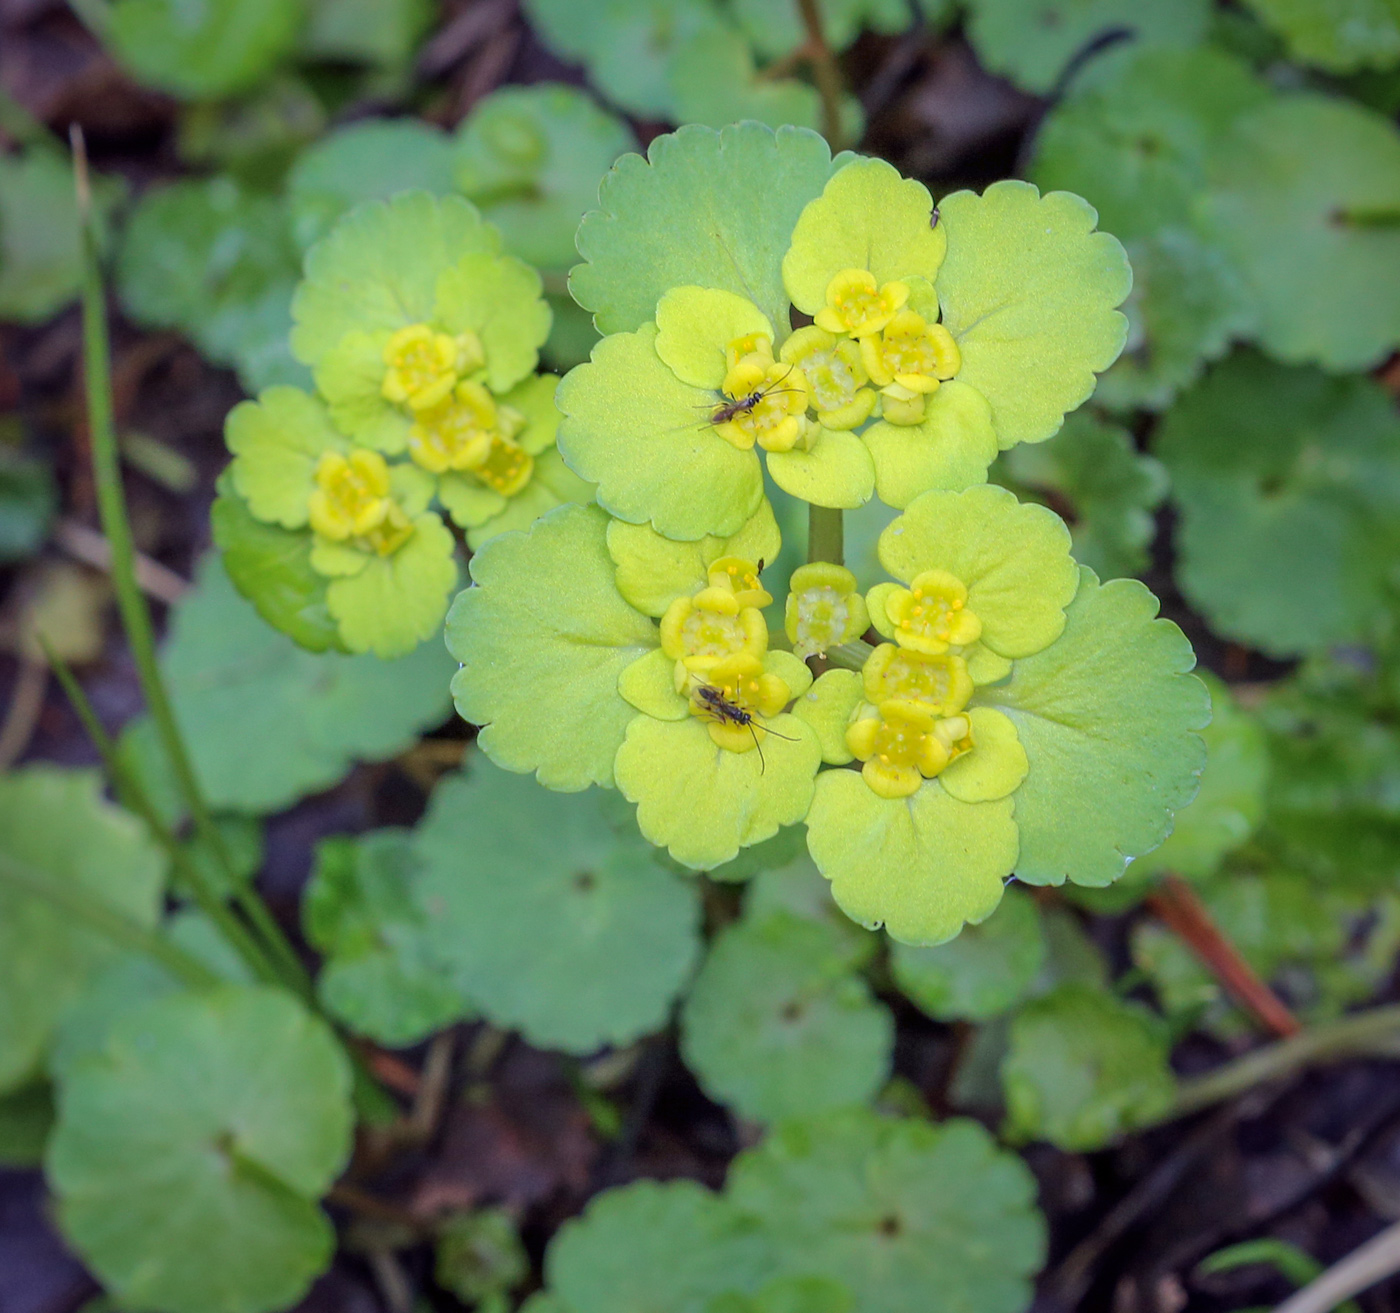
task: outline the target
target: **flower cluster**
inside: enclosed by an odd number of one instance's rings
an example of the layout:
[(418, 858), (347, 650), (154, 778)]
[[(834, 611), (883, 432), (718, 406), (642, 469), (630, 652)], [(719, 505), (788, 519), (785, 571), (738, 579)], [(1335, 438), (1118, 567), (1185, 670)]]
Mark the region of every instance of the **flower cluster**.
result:
[[(565, 506), (480, 551), (448, 618), (448, 645), (461, 663), (453, 694), (492, 759), (558, 790), (614, 785), (635, 805), (642, 834), (691, 868), (712, 869), (787, 825), (806, 822), (809, 851), (849, 916), (912, 943), (938, 943), (992, 912), (1011, 873), (1031, 882), (1107, 884), (1169, 832), (1172, 812), (1194, 794), (1208, 704), (1186, 641), (1137, 582), (1100, 583), (1071, 559), (1069, 531), (1056, 515), (985, 481), (998, 449), (1051, 436), (1123, 345), (1127, 261), (1081, 200), (1012, 183), (946, 198), (937, 211), (925, 189), (874, 159), (830, 163), (798, 207), (786, 196), (812, 137), (743, 125), (720, 134), (689, 128), (654, 145), (651, 164), (623, 162), (602, 190), (603, 212), (585, 219), (573, 287), (611, 331), (559, 387), (561, 455), (596, 491), (597, 507)], [(707, 162), (733, 171), (689, 203), (710, 216), (754, 182), (755, 160), (770, 167), (770, 207), (793, 216), (746, 235), (721, 219), (682, 252), (656, 249), (648, 234), (683, 203), (674, 178), (696, 179)], [(877, 551), (888, 580), (862, 582), (838, 559), (839, 515), (877, 496), (902, 513), (882, 533)], [(812, 508), (811, 559), (784, 580), (765, 578), (781, 547), (764, 476)]]
[[(283, 551), (283, 559), (303, 566), (299, 585), (320, 597), (338, 647), (390, 656), (406, 652), (438, 629), (457, 576), (454, 541), (440, 510), (462, 529), (472, 548), (507, 529), (524, 527), (561, 502), (591, 498), (592, 490), (565, 466), (554, 445), (559, 416), (552, 398), (558, 379), (536, 373), (537, 352), (551, 325), (536, 272), (499, 251), (500, 236), (463, 200), (410, 192), (386, 203), (374, 202), (348, 215), (308, 257), (307, 273), (294, 302), (293, 352), (314, 372), (315, 392), (277, 386), (235, 408), (227, 422), (227, 440), (234, 457), (223, 493), (244, 503), (248, 520), (298, 535)], [(288, 580), (248, 567), (235, 542), (223, 542), (233, 579), (260, 604)]]

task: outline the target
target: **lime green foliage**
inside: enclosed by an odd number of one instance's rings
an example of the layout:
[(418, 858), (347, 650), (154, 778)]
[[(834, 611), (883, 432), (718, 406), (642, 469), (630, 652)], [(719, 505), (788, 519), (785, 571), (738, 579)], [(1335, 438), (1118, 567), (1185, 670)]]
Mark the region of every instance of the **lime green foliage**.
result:
[(46, 540), (49, 526), (58, 504), (57, 488), (49, 464), (5, 443), (0, 438), (0, 562), (6, 563), (32, 556)]
[(1039, 0), (1030, 6), (1015, 0), (972, 0), (969, 37), (984, 65), (1028, 90), (1043, 94), (1051, 92), (1076, 56), (1097, 39), (1122, 31), (1129, 32), (1134, 47), (1191, 47), (1205, 36), (1210, 10), (1204, 0), (1157, 0), (1146, 6), (1122, 0)]
[[(0, 319), (35, 324), (48, 318), (77, 296), (81, 271), (81, 256), (71, 165), (59, 151), (37, 143), (18, 155), (0, 154)], [(93, 196), (101, 217), (115, 198), (115, 186), (97, 177)]]
[(73, 1066), (60, 1089), (59, 1117), (46, 1160), (61, 1227), (68, 1241), (121, 1303), (162, 1313), (246, 1313), (293, 1304), (331, 1259), (333, 1229), (315, 1204), (345, 1164), (351, 1146), (350, 1068), (327, 1027), (287, 995), (262, 988), (227, 986), (159, 999), (126, 1015), (114, 1026), (101, 1051)]
[(365, 120), (336, 129), (302, 153), (287, 175), (286, 188), (293, 233), (303, 251), (325, 236), (342, 216), (362, 202), (384, 199), (406, 190), (424, 190), (441, 196), (454, 191), (453, 150), (450, 139), (439, 129), (416, 118)]
[[(164, 859), (135, 817), (102, 800), (98, 773), (31, 765), (0, 777), (0, 862), (12, 862), (48, 881), (74, 888), (147, 927), (157, 921), (163, 884)], [(0, 1093), (18, 1089), (38, 1070), (59, 1015), (77, 998), (95, 972), (119, 954), (111, 942), (66, 914), (0, 880)]]
[(963, 360), (957, 378), (987, 399), (1000, 447), (1043, 440), (1057, 432), (1064, 414), (1081, 404), (1094, 391), (1095, 374), (1108, 368), (1118, 356), (1126, 337), (1126, 318), (1116, 310), (1130, 292), (1132, 274), (1120, 242), (1109, 234), (1095, 232), (1096, 211), (1077, 196), (1056, 192), (1042, 196), (1029, 184), (1008, 180), (989, 187), (983, 195), (959, 191), (940, 202), (940, 226), (947, 225), (948, 252), (936, 283), (944, 323), (957, 343)]
[(1067, 1151), (1098, 1149), (1125, 1131), (1153, 1120), (1168, 1110), (1174, 1094), (1165, 1027), (1144, 1008), (1083, 985), (1069, 983), (1024, 1007), (1011, 1022), (1011, 1048), (1001, 1067), (1008, 1112), (1007, 1133), (1018, 1140), (1044, 1139)]
[(1400, 208), (1400, 134), (1387, 118), (1351, 103), (1301, 92), (1264, 105), (1241, 117), (1213, 160), (1206, 222), (1242, 274), (1257, 308), (1259, 341), (1273, 354), (1286, 361), (1314, 361), (1334, 370), (1364, 368), (1379, 362), (1400, 340), (1400, 230), (1394, 219)]
[(476, 1305), (482, 1313), (506, 1313), (508, 1292), (530, 1276), (530, 1259), (520, 1239), (512, 1213), (504, 1208), (487, 1208), (472, 1212), (452, 1214), (441, 1227), (436, 1240), (434, 1275), (437, 1285), (449, 1291), (465, 1303)]
[(262, 623), (232, 587), (218, 559), (203, 561), (196, 590), (176, 608), (162, 663), (173, 705), (207, 798), (215, 807), (252, 812), (271, 811), (336, 782), (355, 760), (394, 756), (447, 714), (446, 683), (453, 664), (435, 643), (427, 643), (399, 661), (385, 662), (369, 656), (311, 655)]
[(687, 999), (682, 1015), (682, 1053), (708, 1093), (740, 1115), (764, 1123), (869, 1101), (888, 1077), (893, 1039), (893, 1020), (854, 970), (870, 945), (852, 941), (838, 926), (775, 910), (747, 916), (718, 937)]
[(550, 1313), (707, 1313), (710, 1301), (729, 1292), (756, 1291), (770, 1273), (774, 1262), (758, 1221), (737, 1210), (729, 1201), (688, 1179), (664, 1183), (641, 1181), (596, 1195), (580, 1218), (565, 1223), (550, 1246), (544, 1266), (551, 1296)]
[(1400, 61), (1400, 9), (1393, 0), (1249, 0), (1249, 8), (1269, 27), (1284, 38), (1293, 57), (1334, 73), (1347, 73), (1366, 67), (1384, 69)]
[(1044, 1226), (1034, 1207), (1035, 1183), (1020, 1159), (998, 1149), (990, 1136), (976, 1123), (957, 1119), (938, 1125), (885, 1118), (861, 1109), (775, 1127), (759, 1147), (740, 1156), (731, 1168), (728, 1191), (734, 1205), (759, 1218), (774, 1247), (780, 1273), (827, 1276), (857, 1293), (861, 1313), (901, 1313), (914, 1307), (937, 1313), (963, 1308), (984, 1313), (1018, 1313), (1031, 1300), (1029, 1278), (1044, 1259)]
[(985, 1021), (1008, 1011), (1028, 993), (1041, 971), (1047, 956), (1046, 937), (1034, 899), (1027, 893), (1014, 887), (1007, 890), (995, 912), (979, 926), (969, 927), (950, 943), (932, 947), (915, 947), (897, 942), (892, 946), (891, 969), (897, 986), (922, 1010), (938, 1020)]
[(101, 35), (117, 57), (140, 81), (187, 99), (214, 98), (246, 90), (292, 49), (307, 14), (301, 0), (208, 0), (198, 5), (183, 4), (178, 0), (116, 0), (107, 12)]
[(1101, 586), (1090, 571), (1082, 570), (1079, 591), (1067, 612), (1065, 632), (1053, 646), (1016, 664), (1009, 681), (980, 695), (1012, 719), (1030, 764), (1029, 774), (1013, 797), (1021, 847), (1015, 873), (1028, 883), (1106, 885), (1119, 878), (1128, 860), (1152, 850), (1170, 833), (1172, 813), (1192, 800), (1205, 759), (1204, 744), (1195, 732), (1209, 722), (1209, 699), (1203, 684), (1187, 674), (1196, 662), (1189, 644), (1174, 622), (1156, 619), (1157, 600), (1137, 581), (1117, 580)]
[(606, 544), (608, 517), (597, 508), (563, 507), (538, 522), (526, 535), (501, 537), (488, 544), (470, 563), (474, 586), (457, 596), (447, 619), (447, 648), (462, 666), (451, 685), (462, 718), (483, 726), (478, 743), (497, 764), (514, 771), (535, 771), (546, 786), (570, 791), (613, 782), (613, 760), (637, 711), (619, 694), (616, 682), (624, 669), (659, 643), (656, 627), (619, 594)]
[(406, 831), (381, 830), (353, 839), (334, 837), (319, 844), (315, 869), (303, 895), (303, 922), (307, 939), (325, 958), (316, 986), (326, 1010), (355, 1031), (391, 1047), (407, 1047), (462, 1017), (467, 1010), (463, 999), (444, 972), (428, 959), (425, 935), (426, 923), (413, 901), (410, 885), (415, 865)]
[(145, 193), (131, 216), (120, 247), (117, 269), (119, 294), (133, 320), (146, 326), (178, 328), (190, 336), (210, 361), (235, 366), (248, 388), (305, 380), (307, 374), (288, 354), (286, 339), (291, 326), (290, 303), (300, 264), (282, 203), (275, 197), (248, 192), (226, 175), (208, 179), (179, 181)]
[(52, 1091), (43, 1082), (35, 1082), (11, 1094), (0, 1095), (0, 1168), (33, 1168), (40, 1165), (54, 1118)]
[(635, 147), (635, 138), (623, 120), (602, 110), (586, 93), (565, 84), (546, 83), (523, 87), (505, 87), (480, 100), (457, 132), (451, 165), (457, 186), (501, 232), (506, 251), (543, 269), (565, 272), (577, 257), (574, 235), (583, 214), (597, 206), (599, 183), (618, 156)]
[(1311, 369), (1286, 368), (1252, 354), (1239, 354), (1219, 367), (1172, 410), (1159, 431), (1155, 450), (1169, 469), (1181, 518), (1177, 536), (1178, 576), (1183, 591), (1219, 632), (1281, 656), (1318, 650), (1334, 642), (1365, 638), (1390, 588), (1390, 575), (1400, 547), (1394, 532), (1400, 428), (1389, 397), (1380, 387), (1362, 378), (1333, 378)]
[(625, 155), (601, 184), (599, 209), (586, 216), (576, 239), (584, 262), (572, 271), (569, 288), (582, 305), (594, 312), (598, 329), (605, 333), (630, 333), (653, 319), (660, 298), (674, 286), (700, 286), (732, 292), (754, 302), (775, 326), (786, 326), (788, 302), (781, 275), (781, 261), (801, 209), (822, 190), (833, 169), (829, 148), (818, 134), (794, 128), (774, 130), (748, 122), (717, 131), (693, 125), (653, 140), (645, 157)]
[(435, 12), (429, 0), (312, 0), (310, 20), (300, 40), (299, 52), (320, 59), (370, 66), (379, 75), (367, 84), (374, 89), (400, 94), (408, 78), (409, 66), (421, 38), (433, 23)]
[(607, 1043), (622, 1044), (660, 1027), (696, 959), (698, 908), (694, 890), (657, 864), (653, 852), (635, 836), (621, 837), (609, 824), (595, 793), (561, 797), (479, 761), (467, 776), (447, 779), (434, 792), (428, 816), (415, 832), (413, 851), (422, 868), (415, 882), (415, 899), (427, 918), (429, 948), (466, 996), (496, 1025), (519, 1029), (537, 1045), (586, 1054)]
[(1152, 513), (1167, 493), (1165, 469), (1154, 458), (1138, 454), (1129, 431), (1083, 412), (1070, 416), (1060, 434), (1044, 445), (1014, 447), (1005, 458), (1005, 470), (1018, 484), (1029, 485), (1067, 502), (1072, 509), (1072, 550), (1076, 559), (1104, 579), (1141, 574), (1148, 564), (1148, 548), (1157, 531)]
[(718, 1297), (707, 1305), (705, 1313), (850, 1313), (855, 1307), (854, 1297), (845, 1286), (822, 1277), (779, 1277), (767, 1283), (752, 1296), (731, 1292)]

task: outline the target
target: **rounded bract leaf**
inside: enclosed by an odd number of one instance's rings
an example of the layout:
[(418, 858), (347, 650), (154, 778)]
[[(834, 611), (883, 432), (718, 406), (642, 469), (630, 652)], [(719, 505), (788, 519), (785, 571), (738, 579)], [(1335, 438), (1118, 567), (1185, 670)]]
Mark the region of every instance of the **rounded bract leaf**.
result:
[(682, 1014), (682, 1053), (709, 1094), (741, 1116), (766, 1123), (866, 1103), (888, 1078), (893, 1040), (893, 1020), (853, 969), (861, 951), (837, 927), (779, 910), (747, 917), (717, 938), (690, 992)]
[(470, 562), (474, 586), (459, 594), (447, 617), (447, 648), (462, 665), (451, 686), (461, 717), (483, 727), (477, 741), (497, 765), (520, 772), (535, 771), (547, 787), (572, 791), (613, 782), (613, 761), (636, 711), (617, 691), (618, 677), (633, 661), (660, 645), (657, 627), (618, 593), (606, 539), (609, 517), (598, 508), (569, 505), (548, 513), (525, 534), (493, 538)]
[(1021, 0), (973, 0), (968, 35), (984, 66), (1032, 92), (1048, 94), (1081, 53), (1101, 39), (1124, 33), (1138, 46), (1190, 47), (1199, 43), (1206, 33), (1211, 9), (1203, 0), (1157, 0), (1146, 6), (1127, 0), (1037, 0), (1030, 5)]
[(606, 1044), (624, 1044), (661, 1027), (698, 954), (698, 904), (694, 888), (657, 864), (653, 853), (634, 836), (621, 838), (608, 822), (596, 792), (565, 796), (481, 761), (466, 776), (447, 779), (434, 792), (428, 816), (414, 832), (413, 851), (423, 868), (415, 880), (415, 900), (426, 916), (429, 948), (465, 995), (497, 1026), (520, 1029), (535, 1045), (586, 1054)]
[(962, 362), (956, 378), (985, 396), (1001, 448), (1047, 439), (1059, 428), (1065, 413), (1081, 404), (1094, 391), (1095, 375), (1112, 365), (1124, 345), (1127, 323), (1117, 308), (1131, 291), (1132, 273), (1120, 242), (1108, 233), (1095, 232), (1096, 211), (1077, 196), (1057, 191), (1042, 196), (1028, 183), (1007, 180), (990, 186), (983, 195), (959, 191), (940, 202), (941, 226), (946, 226), (948, 250), (936, 284), (944, 323), (957, 342)]
[(296, 241), (304, 251), (323, 238), (343, 215), (362, 202), (387, 199), (401, 191), (419, 190), (442, 196), (454, 191), (452, 142), (441, 130), (417, 118), (363, 120), (338, 128), (315, 143), (298, 158), (286, 178), (287, 204)]
[[(96, 901), (147, 927), (158, 920), (165, 865), (161, 852), (134, 817), (103, 799), (99, 773), (34, 764), (0, 776), (0, 863), (9, 864)], [(36, 897), (15, 888), (0, 877), (0, 1092), (17, 1089), (38, 1071), (55, 1025), (64, 1009), (79, 996), (96, 971), (121, 954), (111, 941)]]
[(1143, 1007), (1081, 984), (1066, 984), (1023, 1008), (1011, 1023), (1010, 1049), (1002, 1065), (1002, 1080), (1008, 1107), (1007, 1133), (1020, 1140), (1044, 1139), (1069, 1152), (1098, 1149), (1123, 1132), (1161, 1116), (1171, 1104), (1176, 1086), (1168, 1062), (1169, 1045), (1165, 1026)]
[(948, 245), (947, 231), (933, 221), (933, 201), (927, 189), (916, 180), (902, 178), (894, 167), (880, 159), (856, 159), (832, 175), (820, 196), (807, 204), (798, 219), (782, 264), (784, 284), (794, 306), (812, 316), (826, 305), (828, 286), (836, 275), (853, 268), (871, 272), (879, 285), (916, 276), (934, 282)]
[(1210, 159), (1240, 114), (1270, 100), (1270, 88), (1244, 62), (1222, 50), (1207, 46), (1188, 50), (1146, 50), (1116, 65), (1108, 75), (1089, 79), (1052, 108), (1038, 135), (1032, 177), (1043, 189), (1076, 192), (1096, 208), (1103, 228), (1124, 240), (1148, 238), (1168, 226), (1189, 227), (1206, 184)]
[(314, 367), (350, 333), (390, 332), (434, 318), (439, 276), (465, 256), (497, 253), (501, 239), (469, 202), (459, 197), (437, 198), (426, 192), (408, 192), (386, 201), (370, 201), (348, 214), (305, 258), (306, 275), (293, 300), (292, 350), (299, 361)]
[(1400, 510), (1400, 426), (1390, 398), (1380, 386), (1363, 378), (1335, 378), (1313, 369), (1284, 367), (1255, 354), (1238, 354), (1220, 366), (1175, 405), (1159, 430), (1155, 449), (1170, 472), (1179, 511), (1177, 577), (1185, 594), (1221, 634), (1284, 657), (1367, 637), (1389, 592), (1391, 572), (1400, 556), (1400, 537), (1394, 530)]
[(308, 940), (325, 958), (317, 983), (318, 994), (327, 1011), (354, 1030), (392, 1048), (416, 1043), (467, 1014), (467, 1004), (446, 973), (427, 955), (426, 922), (412, 897), (411, 881), (417, 866), (406, 830), (380, 830), (352, 839), (335, 836), (318, 845), (316, 866), (303, 894), (303, 923)]
[(1400, 342), (1400, 134), (1388, 119), (1353, 103), (1310, 93), (1275, 99), (1242, 116), (1213, 158), (1205, 222), (1243, 275), (1255, 307), (1260, 342), (1272, 355), (1289, 362), (1314, 361), (1332, 370), (1362, 369), (1379, 362)]
[(635, 148), (635, 138), (625, 121), (599, 107), (583, 90), (559, 83), (541, 83), (526, 87), (504, 87), (479, 100), (462, 124), (455, 139), (453, 167), (457, 185), (481, 210), (484, 216), (501, 231), (504, 249), (524, 260), (549, 270), (566, 269), (578, 257), (573, 238), (582, 215), (597, 204), (600, 180), (620, 154)]
[(1400, 9), (1390, 0), (1248, 0), (1248, 8), (1271, 29), (1284, 37), (1292, 57), (1335, 73), (1347, 73), (1363, 68), (1387, 69), (1400, 60)]
[(201, 563), (196, 589), (174, 609), (170, 634), (161, 658), (169, 693), (207, 800), (215, 807), (234, 811), (269, 812), (336, 782), (357, 758), (374, 759), (392, 756), (446, 716), (452, 662), (436, 643), (427, 643), (399, 661), (387, 662), (370, 656), (312, 655), (264, 624), (234, 589), (216, 556)]
[(727, 1293), (758, 1290), (774, 1267), (768, 1241), (755, 1221), (732, 1206), (728, 1200), (687, 1179), (668, 1182), (640, 1181), (596, 1195), (580, 1218), (565, 1223), (550, 1247), (544, 1264), (550, 1290), (560, 1309), (573, 1313), (706, 1313), (710, 1300)]
[(1048, 950), (1040, 915), (1032, 896), (1013, 886), (1007, 889), (995, 912), (979, 925), (966, 927), (952, 942), (930, 947), (916, 947), (896, 942), (892, 949), (891, 968), (897, 985), (922, 1011), (939, 1020), (984, 1021), (1006, 1012), (1026, 995), (1042, 970)]
[(1042, 652), (1015, 662), (1008, 681), (979, 689), (974, 701), (999, 708), (1013, 721), (1029, 762), (1029, 772), (1013, 797), (1021, 847), (1014, 871), (1026, 883), (1108, 885), (1119, 877), (1130, 859), (1152, 850), (1171, 832), (1172, 814), (1194, 798), (1206, 751), (1197, 732), (1209, 721), (1209, 696), (1199, 680), (1188, 674), (1196, 662), (1189, 642), (1174, 623), (1156, 618), (1159, 606), (1152, 594), (1137, 581), (1117, 580), (1101, 586), (1091, 571), (1083, 569), (1078, 593), (1067, 610), (1064, 634)]
[(212, 99), (244, 90), (265, 75), (281, 57), (290, 52), (307, 15), (301, 0), (208, 0), (194, 7), (175, 0), (117, 0), (106, 13), (103, 35), (120, 61), (141, 81), (187, 99)]
[(158, 999), (122, 1018), (100, 1052), (73, 1066), (60, 1090), (59, 1119), (46, 1159), (61, 1229), (79, 1254), (122, 1303), (160, 1313), (260, 1313), (294, 1304), (333, 1256), (334, 1232), (315, 1202), (343, 1167), (351, 1146), (350, 1069), (328, 1028), (287, 994), (266, 988), (227, 986)]
[(579, 302), (593, 312), (600, 332), (632, 332), (653, 318), (660, 297), (674, 286), (701, 286), (730, 291), (754, 301), (776, 327), (788, 324), (788, 301), (780, 265), (799, 213), (822, 189), (833, 169), (828, 145), (817, 133), (797, 128), (772, 129), (756, 123), (742, 123), (717, 131), (694, 124), (653, 140), (646, 156), (624, 155), (601, 184), (599, 209), (585, 216), (576, 241), (585, 262), (572, 270), (569, 286)]
[(785, 1273), (826, 1276), (857, 1292), (860, 1313), (954, 1313), (1021, 1313), (1031, 1298), (1030, 1278), (1044, 1258), (1044, 1224), (1034, 1205), (1035, 1181), (1019, 1157), (999, 1150), (988, 1133), (972, 1121), (957, 1119), (934, 1126), (922, 1121), (894, 1120), (862, 1109), (779, 1125), (757, 1148), (740, 1155), (731, 1168), (729, 1192), (735, 1206), (760, 1219)]

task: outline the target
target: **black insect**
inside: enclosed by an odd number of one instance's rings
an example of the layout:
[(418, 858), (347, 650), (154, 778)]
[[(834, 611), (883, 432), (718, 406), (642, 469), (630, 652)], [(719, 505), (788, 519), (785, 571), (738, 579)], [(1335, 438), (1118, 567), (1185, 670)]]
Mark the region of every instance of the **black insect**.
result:
[(930, 228), (936, 228), (940, 220), (940, 212), (939, 208), (935, 206), (931, 212), (930, 223)]
[[(766, 764), (757, 735), (755, 717), (744, 707), (731, 699), (720, 689), (712, 685), (704, 684), (695, 688), (695, 695), (713, 721), (749, 728), (759, 755), (762, 775), (766, 770)], [(788, 742), (797, 742), (793, 738), (778, 733), (767, 726), (763, 726), (768, 734)]]
[[(778, 387), (766, 383), (744, 397), (726, 400), (713, 411), (708, 422), (712, 425), (720, 425), (731, 421), (740, 415), (749, 413), (754, 409), (768, 396), (786, 395), (797, 389)], [(773, 383), (779, 384), (785, 381), (795, 366), (789, 365), (788, 370)]]

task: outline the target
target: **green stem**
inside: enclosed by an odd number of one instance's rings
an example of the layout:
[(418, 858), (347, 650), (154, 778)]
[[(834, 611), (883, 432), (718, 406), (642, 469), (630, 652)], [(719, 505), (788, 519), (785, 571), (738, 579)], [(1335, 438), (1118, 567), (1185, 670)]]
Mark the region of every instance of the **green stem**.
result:
[(1342, 226), (1365, 229), (1394, 229), (1400, 226), (1400, 207), (1392, 206), (1359, 206), (1340, 209), (1334, 215), (1335, 221)]
[(1206, 1075), (1180, 1082), (1175, 1102), (1161, 1121), (1173, 1120), (1235, 1096), (1263, 1082), (1291, 1074), (1309, 1065), (1373, 1053), (1394, 1053), (1400, 1050), (1400, 1004), (1391, 1004), (1318, 1024), (1298, 1035), (1260, 1048), (1224, 1064)]
[(823, 132), (834, 154), (844, 145), (841, 123), (841, 108), (843, 92), (843, 81), (838, 63), (825, 37), (817, 0), (797, 0), (799, 12), (807, 33), (813, 72), (821, 102)]
[(163, 682), (156, 655), (154, 627), (135, 573), (136, 554), (125, 504), (115, 432), (105, 298), (99, 266), (85, 150), (81, 132), (75, 126), (72, 136), (78, 211), (83, 238), (83, 316), (84, 378), (95, 482), (103, 529), (112, 550), (111, 573), (119, 608), (144, 695), (160, 741), (197, 832), (223, 870), (236, 901), (262, 940), (285, 982), (304, 997), (311, 995), (311, 982), (295, 952), (255, 889), (238, 879), (226, 847), (200, 789)]
[(861, 672), (875, 649), (861, 639), (855, 641), (828, 649), (825, 654), (827, 665)]
[(41, 635), (40, 640), (53, 670), (90, 739), (98, 751), (123, 803), (143, 820), (166, 853), (178, 877), (202, 911), (215, 925), (257, 978), (267, 983), (281, 983), (281, 976), (258, 942), (210, 886), (185, 847), (162, 820), (137, 777), (127, 767), (71, 671)]
[(808, 562), (824, 561), (839, 565), (843, 564), (844, 551), (843, 532), (843, 514), (842, 510), (809, 505), (809, 529)]
[(0, 882), (47, 903), (65, 916), (85, 923), (88, 927), (124, 948), (144, 953), (164, 967), (176, 978), (192, 988), (201, 989), (221, 984), (219, 977), (198, 960), (158, 933), (147, 928), (89, 894), (52, 879), (4, 854), (0, 854)]

